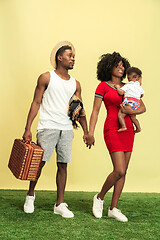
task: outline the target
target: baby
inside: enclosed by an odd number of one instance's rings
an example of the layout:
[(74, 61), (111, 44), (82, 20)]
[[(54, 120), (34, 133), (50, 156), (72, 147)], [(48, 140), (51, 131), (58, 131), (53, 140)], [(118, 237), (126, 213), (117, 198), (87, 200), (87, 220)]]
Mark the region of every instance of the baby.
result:
[[(125, 105), (127, 103), (131, 105), (132, 109), (134, 109), (134, 110), (140, 107), (140, 105), (139, 101), (142, 96), (143, 98), (144, 92), (144, 91), (141, 86), (142, 80), (142, 76), (141, 78), (142, 73), (141, 70), (135, 67), (129, 67), (126, 72), (128, 79), (129, 82), (122, 87), (118, 86), (120, 85), (115, 85), (115, 89), (116, 88), (119, 95), (124, 95), (123, 105)], [(124, 117), (127, 115), (120, 110), (122, 109), (120, 109), (118, 114), (118, 118), (121, 125), (121, 128), (117, 131), (120, 132), (127, 130)], [(140, 132), (141, 130), (140, 125), (138, 120), (137, 120), (135, 115), (130, 115), (132, 121), (136, 128), (135, 132)]]

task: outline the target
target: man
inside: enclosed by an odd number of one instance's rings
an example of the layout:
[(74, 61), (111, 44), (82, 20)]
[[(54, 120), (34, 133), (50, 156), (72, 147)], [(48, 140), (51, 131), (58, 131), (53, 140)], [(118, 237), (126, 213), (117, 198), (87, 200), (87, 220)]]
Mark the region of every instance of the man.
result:
[[(40, 108), (40, 112), (37, 133), (37, 142), (44, 150), (44, 154), (41, 165), (41, 171), (45, 163), (50, 159), (55, 147), (57, 155), (57, 174), (56, 178), (57, 190), (57, 201), (54, 207), (54, 213), (59, 214), (63, 217), (68, 218), (74, 217), (74, 214), (67, 208), (67, 204), (63, 202), (65, 188), (67, 176), (67, 163), (71, 162), (71, 155), (73, 134), (72, 123), (68, 116), (68, 107), (69, 101), (73, 94), (76, 94), (81, 100), (81, 88), (80, 83), (68, 74), (68, 70), (73, 69), (75, 58), (75, 50), (73, 45), (67, 41), (59, 42), (53, 49), (50, 57), (51, 63), (55, 70), (41, 74), (38, 80), (33, 101), (28, 116), (24, 134), (23, 135), (23, 140), (32, 139), (31, 129), (31, 125)], [(34, 205), (35, 195), (34, 191), (37, 181), (31, 181), (30, 184), (29, 189), (24, 206), (24, 211), (27, 213), (34, 213)], [(82, 116), (79, 121), (84, 132), (83, 137), (85, 144), (88, 132), (86, 118), (86, 117)]]

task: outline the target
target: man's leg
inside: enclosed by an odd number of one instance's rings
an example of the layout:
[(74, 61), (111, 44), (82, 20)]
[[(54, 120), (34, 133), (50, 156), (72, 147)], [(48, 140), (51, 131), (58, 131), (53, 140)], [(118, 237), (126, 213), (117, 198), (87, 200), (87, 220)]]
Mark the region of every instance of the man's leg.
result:
[(57, 189), (57, 202), (54, 206), (54, 213), (57, 214), (61, 215), (61, 216), (66, 218), (70, 218), (74, 217), (74, 214), (68, 209), (68, 205), (65, 203), (63, 203), (63, 200), (66, 183), (67, 177), (67, 163), (63, 163), (57, 162), (57, 168), (58, 166), (56, 179)]
[[(33, 213), (34, 211), (34, 203), (35, 197), (34, 190), (36, 185), (38, 181), (38, 180), (36, 181), (30, 181), (30, 184), (28, 193), (26, 197), (26, 199), (24, 205), (24, 212), (29, 213)], [(45, 163), (43, 160), (41, 163), (41, 167), (38, 179), (39, 179), (39, 178), (41, 174), (42, 169), (45, 164)]]
[[(35, 181), (30, 181), (29, 190), (27, 194), (28, 195), (30, 196), (34, 196), (34, 190), (36, 185), (38, 181), (39, 180)], [(46, 162), (44, 161), (42, 161), (41, 164), (41, 166), (38, 178), (38, 180), (41, 174), (42, 169), (44, 166)]]
[(67, 208), (68, 206), (67, 204), (63, 202), (64, 193), (66, 184), (67, 176), (67, 163), (71, 162), (72, 141), (73, 139), (73, 131), (71, 130), (67, 130), (63, 131), (60, 131), (59, 139), (57, 145), (56, 144), (57, 160), (57, 168), (58, 166), (56, 179), (57, 189), (57, 201), (55, 205), (54, 206), (54, 213), (57, 214), (61, 215), (61, 216), (66, 218), (70, 218), (74, 217), (74, 214)]
[(57, 201), (56, 206), (57, 206), (63, 202), (64, 193), (66, 184), (67, 176), (67, 163), (63, 163), (57, 162), (57, 168), (58, 166), (56, 179), (57, 189)]

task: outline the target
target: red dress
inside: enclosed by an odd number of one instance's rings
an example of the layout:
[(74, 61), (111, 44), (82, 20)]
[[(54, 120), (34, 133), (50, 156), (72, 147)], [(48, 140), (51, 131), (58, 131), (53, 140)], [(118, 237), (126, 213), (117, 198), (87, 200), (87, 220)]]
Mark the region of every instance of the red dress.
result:
[(107, 112), (107, 117), (104, 124), (104, 137), (106, 145), (109, 151), (109, 153), (121, 151), (132, 151), (134, 139), (134, 131), (132, 122), (129, 116), (128, 115), (125, 117), (125, 121), (127, 129), (126, 131), (121, 132), (117, 132), (117, 131), (120, 127), (120, 125), (118, 119), (118, 112), (120, 108), (120, 104), (122, 103), (122, 96), (120, 96), (115, 88), (110, 85), (106, 82), (101, 82), (98, 86), (95, 93), (95, 96), (103, 99)]

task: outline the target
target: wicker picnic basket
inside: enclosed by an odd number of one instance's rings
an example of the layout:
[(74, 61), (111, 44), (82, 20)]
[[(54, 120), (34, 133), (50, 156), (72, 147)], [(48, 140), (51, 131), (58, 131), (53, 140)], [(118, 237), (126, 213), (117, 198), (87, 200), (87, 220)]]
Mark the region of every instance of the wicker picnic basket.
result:
[(40, 168), (41, 163), (44, 151), (41, 147), (37, 145), (33, 142), (29, 141), (25, 141), (21, 139), (15, 139), (14, 142), (11, 153), (8, 166), (11, 171), (16, 178), (23, 180), (29, 180), (34, 181), (38, 179)]

